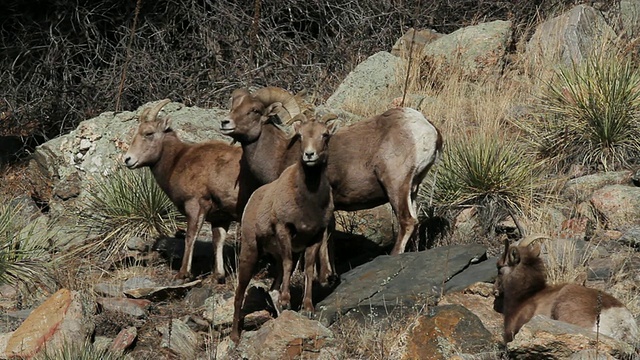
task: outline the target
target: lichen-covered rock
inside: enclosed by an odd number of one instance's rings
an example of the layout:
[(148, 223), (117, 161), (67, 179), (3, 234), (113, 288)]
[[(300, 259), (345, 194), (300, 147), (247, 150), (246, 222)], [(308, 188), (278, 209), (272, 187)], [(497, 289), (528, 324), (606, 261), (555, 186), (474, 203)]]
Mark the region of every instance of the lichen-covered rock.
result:
[(602, 188), (596, 191), (592, 194), (590, 202), (597, 212), (603, 216), (605, 225), (612, 229), (619, 229), (633, 225), (640, 225), (640, 188), (631, 186), (619, 185), (610, 185)]

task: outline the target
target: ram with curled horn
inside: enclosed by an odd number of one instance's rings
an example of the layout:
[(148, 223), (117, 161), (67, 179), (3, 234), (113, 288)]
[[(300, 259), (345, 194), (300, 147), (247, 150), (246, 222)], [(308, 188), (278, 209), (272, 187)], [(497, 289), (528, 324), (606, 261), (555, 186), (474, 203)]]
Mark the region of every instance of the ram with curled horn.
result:
[[(327, 175), (331, 184), (336, 210), (354, 211), (372, 208), (389, 202), (399, 223), (399, 228), (392, 254), (403, 253), (410, 238), (415, 238), (418, 221), (416, 199), (419, 186), (441, 151), (443, 142), (440, 132), (421, 112), (410, 108), (395, 108), (370, 118), (339, 129), (332, 138), (328, 153)], [(243, 158), (249, 171), (260, 184), (272, 183), (290, 165), (296, 161), (296, 155), (299, 151), (299, 144), (293, 143), (285, 131), (267, 121), (270, 116), (275, 115), (275, 110), (280, 104), (271, 98), (264, 102), (249, 94), (245, 88), (233, 91), (230, 112), (221, 123), (221, 131), (240, 143), (243, 148)], [(320, 280), (325, 283), (333, 271), (328, 261), (322, 260)]]
[(244, 178), (240, 176), (240, 161), (242, 157), (242, 151), (240, 147), (230, 145), (222, 141), (209, 141), (195, 144), (183, 143), (171, 127), (169, 117), (158, 117), (160, 110), (171, 101), (166, 99), (153, 106), (143, 109), (139, 117), (140, 123), (128, 151), (124, 156), (124, 164), (131, 169), (149, 167), (157, 183), (187, 220), (187, 229), (185, 241), (185, 248), (180, 269), (175, 278), (180, 279), (190, 278), (195, 240), (204, 222), (209, 222), (212, 228), (214, 249), (214, 275), (221, 283), (225, 278), (223, 255), (224, 241), (231, 222), (237, 220), (242, 212), (240, 199), (248, 198), (247, 192), (253, 190), (254, 186), (245, 185)]

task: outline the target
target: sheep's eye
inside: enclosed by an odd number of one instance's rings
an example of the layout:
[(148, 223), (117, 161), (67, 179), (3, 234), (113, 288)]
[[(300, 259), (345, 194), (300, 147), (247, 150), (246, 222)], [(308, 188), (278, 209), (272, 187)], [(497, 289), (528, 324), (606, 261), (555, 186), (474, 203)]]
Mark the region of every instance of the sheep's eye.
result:
[(151, 139), (153, 137), (154, 133), (152, 132), (147, 132), (149, 133), (145, 133), (143, 136), (148, 139)]

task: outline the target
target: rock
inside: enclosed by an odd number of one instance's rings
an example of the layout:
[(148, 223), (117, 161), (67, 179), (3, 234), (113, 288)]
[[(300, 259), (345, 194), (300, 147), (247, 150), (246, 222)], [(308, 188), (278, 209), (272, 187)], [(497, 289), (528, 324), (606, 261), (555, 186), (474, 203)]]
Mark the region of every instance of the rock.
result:
[(394, 256), (382, 255), (369, 262), (357, 267), (341, 276), (341, 283), (334, 291), (316, 306), (316, 316), (325, 324), (329, 324), (335, 321), (337, 317), (359, 307), (366, 308), (372, 307), (385, 308), (396, 306), (415, 306), (419, 304), (435, 304), (446, 283), (469, 267), (469, 265), (486, 259), (486, 251), (483, 246), (476, 244), (441, 247), (420, 252), (406, 253)]
[(29, 316), (12, 335), (7, 344), (6, 352), (9, 357), (26, 357), (34, 355), (46, 346), (47, 349), (55, 349), (72, 344), (80, 347), (93, 332), (95, 325), (92, 318), (94, 311), (93, 303), (82, 293), (65, 289), (61, 289), (50, 297), (32, 312)]
[(551, 69), (555, 64), (571, 67), (574, 63), (578, 64), (584, 59), (591, 55), (607, 41), (611, 42), (616, 38), (616, 34), (599, 12), (587, 5), (578, 5), (559, 16), (550, 19), (540, 24), (527, 44), (525, 58), (529, 59), (529, 65), (535, 69), (541, 66)]
[(611, 229), (621, 229), (630, 225), (640, 225), (640, 188), (631, 186), (619, 185), (610, 185), (596, 191), (593, 194), (590, 201), (593, 207), (603, 216), (605, 225)]
[(620, 171), (618, 172), (611, 172), (599, 173), (583, 176), (569, 180), (564, 186), (560, 193), (568, 200), (578, 203), (589, 200), (593, 193), (595, 191), (605, 186), (619, 184), (630, 185), (631, 183), (632, 171)]
[(395, 87), (399, 89), (399, 82), (397, 78), (397, 68), (400, 66), (405, 66), (405, 61), (387, 52), (381, 51), (371, 56), (366, 60), (358, 65), (344, 80), (338, 87), (334, 93), (327, 99), (326, 106), (330, 108), (340, 109), (351, 112), (358, 113), (362, 113), (362, 109), (379, 109), (380, 99), (384, 99), (389, 98), (391, 93), (395, 91)]
[[(246, 315), (244, 320), (245, 324), (245, 328), (255, 328), (272, 319), (272, 314), (276, 313), (269, 296), (266, 290), (261, 286), (256, 286), (252, 279), (252, 285), (249, 286), (244, 300), (243, 311)], [(229, 328), (233, 320), (234, 302), (234, 293), (216, 293), (205, 300), (203, 316), (215, 329), (221, 330)]]
[(104, 310), (120, 313), (132, 316), (139, 318), (144, 317), (147, 315), (146, 307), (152, 302), (145, 299), (113, 298), (97, 298), (96, 301)]
[(397, 222), (390, 205), (386, 204), (370, 209), (349, 212), (345, 211), (335, 211), (336, 225), (336, 230), (349, 234), (361, 235), (380, 247), (391, 246), (395, 243), (396, 231), (398, 228)]
[(112, 297), (124, 297), (122, 284), (104, 283), (98, 283), (94, 285), (93, 289), (95, 293), (101, 296)]
[(479, 354), (493, 350), (496, 344), (492, 336), (477, 316), (461, 305), (442, 305), (429, 309), (429, 314), (419, 316), (408, 332), (406, 348), (402, 358), (406, 360), (415, 359), (449, 359), (455, 354)]
[(279, 317), (263, 325), (259, 330), (243, 332), (236, 352), (246, 359), (250, 360), (271, 359), (292, 359), (296, 358), (311, 359), (324, 347), (330, 347), (335, 340), (332, 332), (317, 321), (310, 320), (295, 311), (284, 310)]
[(634, 351), (632, 346), (601, 334), (596, 338), (596, 333), (592, 331), (570, 324), (554, 320), (541, 315), (536, 315), (520, 329), (513, 341), (507, 344), (510, 359), (567, 359), (575, 353), (587, 349), (593, 349), (597, 348), (599, 353), (608, 354), (616, 359), (630, 358)]
[(632, 39), (640, 36), (640, 3), (636, 0), (621, 0), (619, 3), (619, 17), (620, 21), (621, 29), (628, 38)]
[(121, 354), (128, 348), (133, 344), (137, 337), (137, 327), (132, 326), (121, 330), (113, 341), (110, 347), (109, 346), (109, 351), (116, 353)]
[(209, 287), (203, 287), (199, 288), (194, 288), (190, 290), (187, 294), (184, 299), (184, 303), (186, 307), (193, 309), (198, 309), (205, 306), (206, 301), (212, 294), (213, 290)]
[(494, 309), (494, 302), (495, 298), (493, 292), (495, 287), (490, 283), (477, 283), (468, 287), (462, 291), (448, 292), (437, 305), (451, 305), (455, 304), (460, 305), (469, 310), (481, 320), (482, 324), (492, 335), (495, 342), (501, 342), (503, 339), (503, 315)]
[(585, 217), (579, 217), (577, 218), (573, 218), (563, 221), (560, 231), (558, 235), (560, 238), (569, 239), (589, 240), (593, 235), (595, 228), (595, 226), (591, 220)]
[(9, 201), (9, 208), (17, 210), (13, 217), (20, 223), (26, 223), (38, 217), (42, 214), (40, 210), (33, 199), (29, 196), (25, 195), (19, 195)]
[(82, 189), (81, 179), (78, 171), (72, 172), (55, 185), (53, 189), (53, 195), (57, 197), (62, 200), (68, 200), (77, 197), (80, 193)]
[[(416, 31), (414, 28), (410, 28), (402, 37), (397, 40), (391, 50), (392, 55), (400, 57), (408, 58), (410, 54), (415, 57), (421, 54), (426, 44), (430, 43), (443, 36), (443, 35), (431, 29), (424, 29)], [(411, 45), (413, 45), (413, 50), (411, 50)]]
[(467, 288), (470, 284), (474, 284), (480, 282), (493, 282), (498, 275), (496, 266), (497, 260), (496, 256), (477, 263), (472, 263), (463, 271), (457, 274), (445, 283), (445, 293), (461, 291)]
[(640, 226), (631, 226), (623, 231), (621, 236), (617, 241), (624, 245), (631, 247), (637, 250), (640, 249)]
[(8, 311), (4, 312), (0, 314), (0, 333), (2, 333), (16, 330), (24, 321), (30, 315), (33, 310), (31, 309), (24, 309), (26, 310)]
[(134, 236), (129, 239), (126, 244), (127, 248), (127, 249), (132, 250), (143, 252), (144, 251), (148, 251), (149, 247), (149, 245), (147, 245), (145, 241), (142, 237)]
[(0, 359), (7, 359), (6, 351), (8, 342), (11, 337), (13, 334), (13, 332), (9, 332), (7, 333), (0, 333)]
[(15, 308), (19, 293), (15, 287), (8, 284), (0, 285), (0, 310), (7, 310)]
[(198, 335), (183, 322), (177, 319), (173, 319), (171, 322), (171, 329), (166, 326), (159, 327), (158, 330), (162, 335), (161, 346), (165, 348), (169, 348), (171, 350), (182, 359), (194, 359), (198, 348)]
[(507, 49), (511, 41), (513, 29), (511, 21), (494, 21), (471, 26), (465, 27), (443, 36), (426, 45), (423, 50), (424, 61), (429, 61), (432, 67), (437, 68), (444, 74), (448, 74), (454, 69), (460, 69), (465, 77), (473, 79), (489, 75), (493, 76), (501, 74), (505, 63)]
[(143, 288), (131, 289), (123, 291), (126, 296), (138, 299), (142, 298), (154, 301), (160, 301), (170, 297), (178, 297), (182, 296), (191, 288), (201, 283), (203, 280), (197, 280), (183, 284), (171, 286), (166, 286)]
[(133, 290), (141, 288), (152, 288), (157, 287), (157, 283), (154, 281), (146, 277), (133, 277), (126, 280), (123, 284), (123, 291)]

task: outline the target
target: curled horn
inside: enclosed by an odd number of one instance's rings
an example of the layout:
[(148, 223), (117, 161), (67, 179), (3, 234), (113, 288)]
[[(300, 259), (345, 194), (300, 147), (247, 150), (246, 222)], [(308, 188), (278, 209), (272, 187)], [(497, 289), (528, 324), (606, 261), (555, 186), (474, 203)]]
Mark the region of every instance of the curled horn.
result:
[(545, 239), (543, 240), (550, 239), (548, 236), (540, 234), (533, 234), (526, 237), (519, 241), (518, 246), (527, 246), (535, 242), (535, 241)]
[[(141, 116), (140, 118), (145, 120), (142, 121), (154, 121), (158, 115), (158, 114), (162, 108), (166, 105), (172, 101), (169, 99), (164, 99), (158, 103), (153, 107), (152, 107), (146, 115), (147, 115), (146, 119), (145, 119)], [(145, 115), (144, 111), (142, 114)]]
[(328, 114), (323, 115), (321, 119), (322, 124), (323, 123), (327, 123), (327, 122), (338, 118), (339, 117), (335, 114), (331, 113), (326, 113)]
[(280, 102), (284, 111), (278, 112), (278, 116), (284, 123), (290, 123), (294, 117), (302, 112), (295, 96), (294, 96), (285, 90), (277, 87), (266, 87), (258, 90), (253, 93), (253, 96), (267, 106), (276, 102)]

